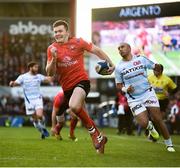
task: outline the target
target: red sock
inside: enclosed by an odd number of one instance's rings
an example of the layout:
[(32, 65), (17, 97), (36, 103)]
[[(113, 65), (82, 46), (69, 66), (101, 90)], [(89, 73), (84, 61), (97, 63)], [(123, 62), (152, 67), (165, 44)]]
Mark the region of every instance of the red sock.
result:
[(59, 134), (64, 125), (64, 122), (60, 122), (56, 124), (55, 129), (57, 134)]
[(87, 113), (84, 109), (81, 109), (76, 115), (79, 117), (86, 128), (91, 128), (93, 125), (92, 121), (88, 114)]
[(86, 111), (82, 108), (79, 112), (79, 113), (76, 114), (81, 120), (85, 127), (89, 130), (90, 134), (94, 134), (92, 133), (97, 132), (99, 135), (99, 131), (95, 125), (94, 121), (90, 118)]
[(65, 122), (61, 122), (60, 124), (59, 122), (60, 132), (62, 128), (63, 128), (64, 124), (64, 123)]
[(77, 124), (78, 120), (77, 118), (71, 118), (70, 121), (70, 136), (74, 136), (74, 131)]

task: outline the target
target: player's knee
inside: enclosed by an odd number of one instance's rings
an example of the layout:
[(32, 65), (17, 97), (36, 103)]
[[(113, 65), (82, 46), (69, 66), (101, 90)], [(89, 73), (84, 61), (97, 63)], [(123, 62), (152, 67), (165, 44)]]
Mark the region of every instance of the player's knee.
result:
[(77, 117), (75, 113), (71, 112), (68, 114), (70, 114), (70, 118), (75, 120)]
[(36, 112), (35, 116), (39, 119), (42, 119), (43, 117), (43, 112)]
[(69, 105), (70, 110), (74, 113), (76, 114), (80, 111), (80, 107), (72, 105)]
[(39, 115), (37, 115), (37, 120), (43, 120), (44, 122), (45, 118), (43, 116)]

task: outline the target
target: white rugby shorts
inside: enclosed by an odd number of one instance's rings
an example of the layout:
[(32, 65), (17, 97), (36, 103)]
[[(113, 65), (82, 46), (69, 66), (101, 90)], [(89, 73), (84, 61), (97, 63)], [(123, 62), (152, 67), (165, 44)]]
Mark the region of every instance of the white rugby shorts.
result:
[(147, 110), (146, 107), (160, 107), (159, 104), (159, 102), (155, 93), (154, 89), (152, 89), (147, 91), (146, 91), (144, 95), (142, 95), (142, 97), (133, 101), (134, 102), (129, 102), (129, 106), (134, 116), (136, 116), (141, 113)]
[(26, 114), (29, 115), (30, 115), (34, 114), (37, 109), (43, 109), (43, 102), (42, 98), (39, 98), (35, 99), (30, 99), (29, 101), (25, 101)]

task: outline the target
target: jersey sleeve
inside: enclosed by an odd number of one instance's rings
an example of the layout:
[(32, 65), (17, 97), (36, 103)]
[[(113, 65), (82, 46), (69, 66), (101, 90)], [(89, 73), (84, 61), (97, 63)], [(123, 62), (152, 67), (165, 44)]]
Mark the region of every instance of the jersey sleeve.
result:
[(45, 80), (45, 76), (41, 74), (38, 74), (38, 78), (39, 78), (41, 82)]
[(54, 97), (53, 104), (54, 109), (55, 108), (59, 108), (60, 104), (60, 99), (59, 95), (57, 95)]
[(168, 88), (173, 89), (175, 89), (177, 86), (173, 81), (172, 79), (168, 77)]
[(18, 78), (14, 81), (17, 83), (21, 85), (23, 84), (23, 75), (22, 75), (18, 76)]
[(145, 65), (147, 68), (148, 69), (154, 69), (155, 65), (155, 63), (144, 56), (142, 56), (143, 61)]
[(115, 82), (118, 83), (123, 83), (123, 80), (121, 75), (120, 70), (117, 66), (115, 69)]
[(92, 43), (90, 42), (88, 42), (82, 39), (82, 38), (78, 39), (80, 40), (80, 44), (83, 49), (89, 52), (92, 50)]
[(150, 74), (147, 76), (149, 82), (151, 83), (153, 76), (154, 75)]
[(61, 109), (59, 108), (61, 108), (61, 104), (62, 104), (64, 96), (63, 92), (59, 92), (54, 98), (53, 103), (53, 107)]

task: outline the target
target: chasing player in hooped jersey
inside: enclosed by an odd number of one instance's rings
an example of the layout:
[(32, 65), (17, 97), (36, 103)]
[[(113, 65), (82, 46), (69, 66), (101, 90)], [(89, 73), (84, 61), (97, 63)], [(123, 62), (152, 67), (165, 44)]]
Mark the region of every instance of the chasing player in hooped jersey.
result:
[[(75, 114), (70, 111), (69, 109), (68, 102), (64, 103), (63, 102), (67, 100), (64, 100), (64, 95), (63, 91), (61, 91), (54, 97), (53, 104), (52, 119), (52, 123), (51, 132), (53, 136), (54, 134), (56, 138), (60, 140), (62, 140), (62, 136), (61, 136), (60, 132), (64, 125), (65, 121), (65, 116), (64, 112), (67, 112), (70, 116), (70, 127), (69, 138), (74, 141), (76, 141), (78, 140), (75, 135), (74, 132), (76, 126), (78, 121), (78, 119)], [(60, 111), (58, 110), (61, 110), (63, 114), (60, 116), (55, 115)]]
[(155, 129), (151, 121), (149, 121), (148, 114), (149, 113), (151, 117), (151, 118), (158, 127), (160, 130), (164, 138), (164, 141), (169, 152), (175, 152), (168, 130), (164, 123), (160, 112), (159, 103), (154, 90), (151, 86), (148, 81), (147, 74), (147, 69), (155, 69), (156, 71), (160, 71), (160, 64), (156, 64), (151, 61), (145, 57), (141, 56), (133, 56), (131, 53), (131, 48), (129, 44), (125, 43), (121, 43), (118, 48), (119, 52), (119, 53), (122, 57), (122, 60), (116, 65), (115, 72), (115, 77), (117, 88), (124, 92), (126, 94), (129, 106), (130, 106), (132, 112), (140, 126), (148, 130), (149, 134), (149, 136), (153, 138), (153, 140), (157, 140), (159, 139), (159, 135), (157, 131)]

